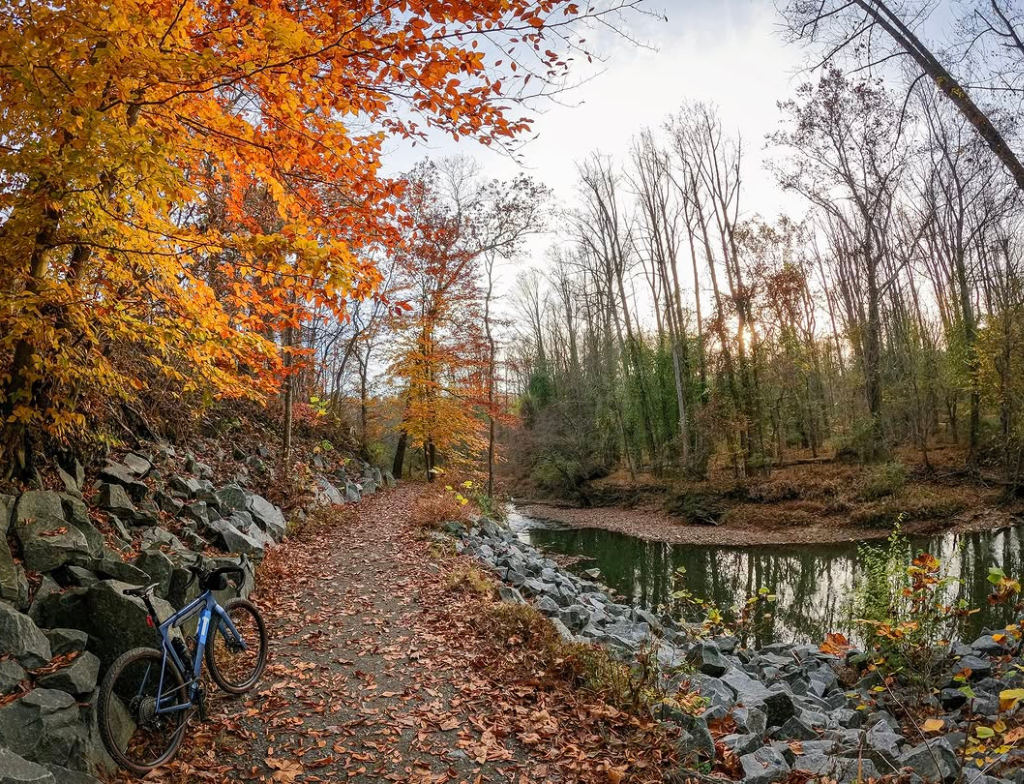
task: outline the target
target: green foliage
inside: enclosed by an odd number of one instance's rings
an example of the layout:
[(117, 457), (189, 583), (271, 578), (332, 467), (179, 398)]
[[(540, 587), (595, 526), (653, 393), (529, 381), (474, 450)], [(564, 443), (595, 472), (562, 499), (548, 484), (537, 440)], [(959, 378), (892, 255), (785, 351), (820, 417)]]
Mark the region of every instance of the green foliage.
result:
[[(765, 587), (761, 587), (741, 602), (727, 608), (721, 607), (713, 601), (696, 596), (685, 587), (686, 569), (679, 566), (671, 576), (673, 588), (669, 610), (672, 615), (688, 624), (691, 629), (700, 636), (710, 638), (725, 636), (739, 636), (744, 638), (754, 636), (772, 625), (774, 618), (773, 610), (778, 597)], [(694, 624), (700, 624), (699, 631), (694, 628)]]
[(869, 467), (865, 472), (857, 493), (858, 500), (867, 501), (874, 501), (898, 495), (902, 491), (907, 479), (906, 470), (902, 463), (893, 461)]
[(931, 686), (949, 640), (959, 636), (963, 619), (973, 612), (955, 597), (960, 581), (945, 573), (939, 560), (923, 551), (913, 557), (910, 542), (897, 527), (884, 546), (865, 544), (859, 547), (861, 568), (847, 609), (854, 624), (862, 629), (870, 647), (870, 666), (908, 685), (921, 688)]

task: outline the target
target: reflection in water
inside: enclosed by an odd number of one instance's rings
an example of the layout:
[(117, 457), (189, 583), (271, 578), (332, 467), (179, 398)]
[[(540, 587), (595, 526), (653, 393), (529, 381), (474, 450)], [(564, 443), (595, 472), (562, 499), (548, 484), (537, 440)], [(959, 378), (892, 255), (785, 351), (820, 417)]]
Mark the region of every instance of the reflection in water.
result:
[[(715, 547), (650, 542), (616, 532), (593, 529), (567, 529), (514, 514), (509, 519), (523, 540), (548, 551), (591, 558), (572, 567), (579, 570), (597, 566), (605, 583), (637, 604), (650, 609), (666, 603), (672, 590), (671, 574), (679, 567), (685, 568), (684, 586), (696, 597), (713, 600), (718, 607), (731, 607), (763, 587), (779, 595), (773, 624), (751, 641), (758, 646), (779, 640), (817, 643), (830, 631), (852, 632), (847, 605), (859, 567), (856, 543), (793, 546)], [(1001, 627), (1011, 620), (1009, 607), (990, 607), (986, 600), (992, 589), (986, 578), (990, 567), (999, 566), (1010, 576), (1021, 576), (1024, 557), (1024, 540), (1017, 526), (966, 535), (949, 534), (912, 540), (913, 551), (926, 550), (941, 559), (945, 572), (962, 580), (955, 597), (982, 611), (967, 620), (964, 635), (969, 641), (985, 627)]]

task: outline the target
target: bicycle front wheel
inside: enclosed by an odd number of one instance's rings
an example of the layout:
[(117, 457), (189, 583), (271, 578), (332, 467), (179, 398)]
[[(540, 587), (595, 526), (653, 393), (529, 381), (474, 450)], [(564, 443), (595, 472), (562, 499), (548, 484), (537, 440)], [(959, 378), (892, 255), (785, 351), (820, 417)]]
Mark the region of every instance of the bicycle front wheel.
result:
[(179, 708), (188, 702), (185, 684), (179, 670), (169, 658), (165, 662), (161, 651), (149, 648), (138, 648), (126, 652), (111, 665), (101, 686), (97, 704), (98, 722), (102, 739), (109, 754), (124, 769), (141, 776), (173, 759), (181, 743), (189, 709)]
[(215, 616), (216, 625), (206, 645), (205, 656), (210, 675), (220, 688), (231, 694), (244, 694), (254, 687), (266, 666), (268, 654), (267, 635), (264, 622), (257, 609), (251, 602), (240, 598), (236, 598), (227, 602), (223, 608), (246, 647), (239, 645), (232, 632), (219, 617)]

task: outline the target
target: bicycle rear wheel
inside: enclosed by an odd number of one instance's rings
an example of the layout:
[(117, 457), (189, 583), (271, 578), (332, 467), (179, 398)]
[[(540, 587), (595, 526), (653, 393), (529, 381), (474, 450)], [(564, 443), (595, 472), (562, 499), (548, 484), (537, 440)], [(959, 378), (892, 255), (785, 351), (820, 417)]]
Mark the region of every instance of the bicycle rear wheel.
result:
[[(181, 709), (170, 712), (157, 712), (158, 704), (163, 710), (188, 703), (184, 681), (176, 666), (168, 658), (165, 668), (162, 652), (149, 648), (138, 648), (126, 652), (111, 665), (101, 686), (97, 705), (99, 726), (103, 742), (109, 754), (124, 769), (141, 776), (173, 759), (181, 743), (189, 709)], [(162, 689), (160, 683), (162, 666), (164, 671)]]
[(234, 636), (219, 617), (215, 615), (215, 626), (207, 643), (205, 651), (206, 662), (212, 678), (220, 688), (229, 693), (241, 695), (254, 687), (266, 665), (268, 653), (267, 635), (263, 619), (254, 605), (247, 600), (236, 598), (227, 602), (223, 608), (246, 646), (244, 649), (236, 643)]

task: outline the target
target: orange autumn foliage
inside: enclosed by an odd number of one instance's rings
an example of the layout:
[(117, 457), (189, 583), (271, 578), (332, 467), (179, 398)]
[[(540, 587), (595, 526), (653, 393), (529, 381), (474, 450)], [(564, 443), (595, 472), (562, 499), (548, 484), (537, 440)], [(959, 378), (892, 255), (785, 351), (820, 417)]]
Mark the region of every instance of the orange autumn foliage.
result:
[(543, 42), (547, 36), (568, 44), (573, 23), (601, 13), (559, 0), (415, 0), (299, 3), (286, 0), (150, 0), (70, 0), (56, 4), (25, 0), (0, 6), (0, 416), (11, 432), (43, 431), (62, 439), (82, 430), (91, 411), (110, 400), (128, 399), (155, 382), (199, 400), (220, 396), (265, 394), (278, 388), (281, 366), (279, 335), (317, 309), (339, 309), (346, 298), (369, 296), (379, 281), (371, 258), (400, 244), (398, 200), (404, 185), (380, 175), (382, 149), (389, 137), (419, 137), (429, 128), (498, 145), (529, 128), (529, 122), (509, 112), (531, 75), (555, 81), (568, 65)]

